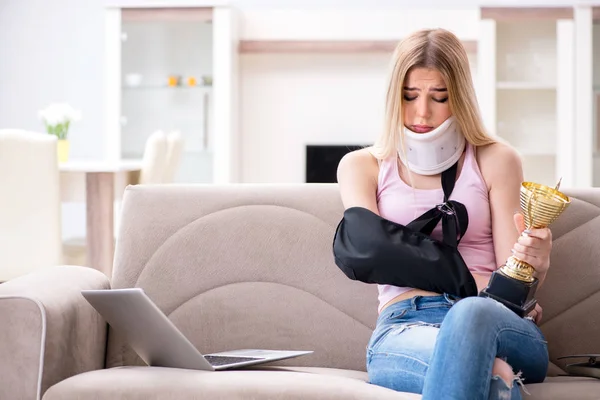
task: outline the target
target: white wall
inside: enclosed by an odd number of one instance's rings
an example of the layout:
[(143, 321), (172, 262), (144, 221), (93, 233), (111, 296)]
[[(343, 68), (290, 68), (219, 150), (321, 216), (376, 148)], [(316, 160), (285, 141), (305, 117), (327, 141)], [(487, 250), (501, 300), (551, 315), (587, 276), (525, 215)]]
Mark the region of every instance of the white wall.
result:
[(103, 157), (102, 137), (103, 130), (102, 105), (103, 29), (103, 0), (0, 0), (0, 126), (20, 128), (43, 132), (43, 126), (38, 118), (38, 110), (53, 101), (66, 101), (83, 112), (83, 119), (71, 127), (72, 155), (79, 157)]
[(321, 54), (267, 55), (250, 54), (241, 56), (241, 82), (242, 182), (304, 182), (305, 158), (304, 145), (309, 144), (368, 144), (373, 142), (381, 126), (389, 54), (366, 54), (325, 55)]
[[(65, 101), (82, 111), (83, 119), (72, 126), (70, 135), (72, 156), (76, 158), (104, 158), (102, 93), (103, 77), (103, 31), (104, 27), (103, 0), (0, 0), (0, 128), (18, 128), (44, 132), (42, 123), (38, 118), (38, 110), (53, 101)], [(66, 204), (63, 208), (63, 237), (82, 236), (85, 231), (85, 208), (83, 204)]]
[[(241, 174), (242, 182), (305, 182), (305, 146), (311, 144), (367, 145), (373, 143), (382, 129), (385, 95), (392, 52), (369, 54), (331, 54), (321, 53), (299, 54), (241, 54), (240, 59), (240, 82)], [(397, 40), (415, 30), (427, 27), (443, 27), (451, 30), (463, 40), (477, 40), (479, 33), (479, 13), (477, 9), (406, 12), (373, 10), (367, 11), (347, 11), (255, 10), (242, 13), (241, 38), (247, 40)], [(478, 71), (472, 70), (474, 80)]]
[[(334, 55), (318, 54), (246, 54), (241, 56), (241, 110), (240, 114), (242, 161), (242, 182), (265, 182), (269, 183), (290, 182), (305, 182), (305, 145), (312, 144), (366, 145), (373, 143), (382, 128), (386, 86), (389, 63), (391, 58), (389, 54), (338, 54)], [(476, 70), (472, 69), (473, 75), (476, 76)]]

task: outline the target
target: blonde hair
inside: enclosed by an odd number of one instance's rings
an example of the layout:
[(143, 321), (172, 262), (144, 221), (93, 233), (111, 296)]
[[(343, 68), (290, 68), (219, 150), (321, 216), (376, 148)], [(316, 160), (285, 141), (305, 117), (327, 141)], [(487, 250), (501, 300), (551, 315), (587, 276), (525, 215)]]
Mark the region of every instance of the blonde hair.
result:
[(493, 143), (497, 141), (486, 133), (481, 117), (472, 80), (467, 53), (459, 39), (452, 33), (443, 29), (425, 29), (413, 33), (398, 44), (393, 54), (390, 77), (386, 96), (384, 129), (371, 150), (372, 154), (379, 159), (384, 159), (396, 154), (400, 146), (404, 149), (402, 104), (403, 98), (403, 89), (408, 72), (412, 69), (419, 67), (438, 70), (442, 76), (447, 86), (450, 110), (457, 121), (467, 141), (473, 145), (479, 146)]

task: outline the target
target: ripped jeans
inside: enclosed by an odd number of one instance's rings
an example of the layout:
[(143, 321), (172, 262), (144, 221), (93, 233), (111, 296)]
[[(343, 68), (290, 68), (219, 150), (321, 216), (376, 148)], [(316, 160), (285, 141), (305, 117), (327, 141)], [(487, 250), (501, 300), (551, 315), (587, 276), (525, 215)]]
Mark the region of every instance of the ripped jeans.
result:
[[(536, 324), (528, 319), (521, 318), (500, 303), (488, 298), (470, 297), (457, 301), (448, 295), (436, 296), (419, 296), (392, 304), (381, 312), (367, 348), (367, 369), (370, 383), (404, 392), (422, 393), (424, 400), (452, 400), (467, 399), (471, 400), (522, 399), (518, 383), (541, 383), (545, 378), (549, 361), (546, 341)], [(496, 357), (506, 361), (513, 369), (517, 377), (510, 388), (500, 376), (492, 376), (492, 368)]]

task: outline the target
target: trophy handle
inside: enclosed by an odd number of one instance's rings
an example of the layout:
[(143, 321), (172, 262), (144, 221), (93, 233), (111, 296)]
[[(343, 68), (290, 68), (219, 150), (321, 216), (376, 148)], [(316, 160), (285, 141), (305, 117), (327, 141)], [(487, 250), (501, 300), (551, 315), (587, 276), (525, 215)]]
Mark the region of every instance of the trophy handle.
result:
[(531, 229), (533, 225), (532, 206), (534, 202), (533, 200), (537, 200), (537, 195), (535, 191), (533, 191), (528, 199), (527, 204), (527, 210), (526, 210), (528, 218), (525, 219), (526, 230), (527, 229)]

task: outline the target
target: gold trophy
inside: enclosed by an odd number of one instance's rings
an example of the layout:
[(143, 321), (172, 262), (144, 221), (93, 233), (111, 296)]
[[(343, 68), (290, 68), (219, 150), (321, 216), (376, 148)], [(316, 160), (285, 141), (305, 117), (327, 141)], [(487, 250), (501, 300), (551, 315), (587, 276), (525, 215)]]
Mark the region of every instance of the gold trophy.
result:
[[(532, 266), (512, 255), (499, 270), (493, 272), (487, 287), (479, 293), (479, 297), (490, 297), (500, 302), (522, 317), (528, 315), (536, 306), (535, 294), (538, 284), (538, 279), (532, 275), (536, 272)], [(545, 228), (555, 221), (568, 206), (571, 201), (569, 197), (559, 191), (560, 179), (555, 188), (531, 182), (523, 182), (520, 189), (520, 206), (523, 213), (526, 229), (539, 228)]]

